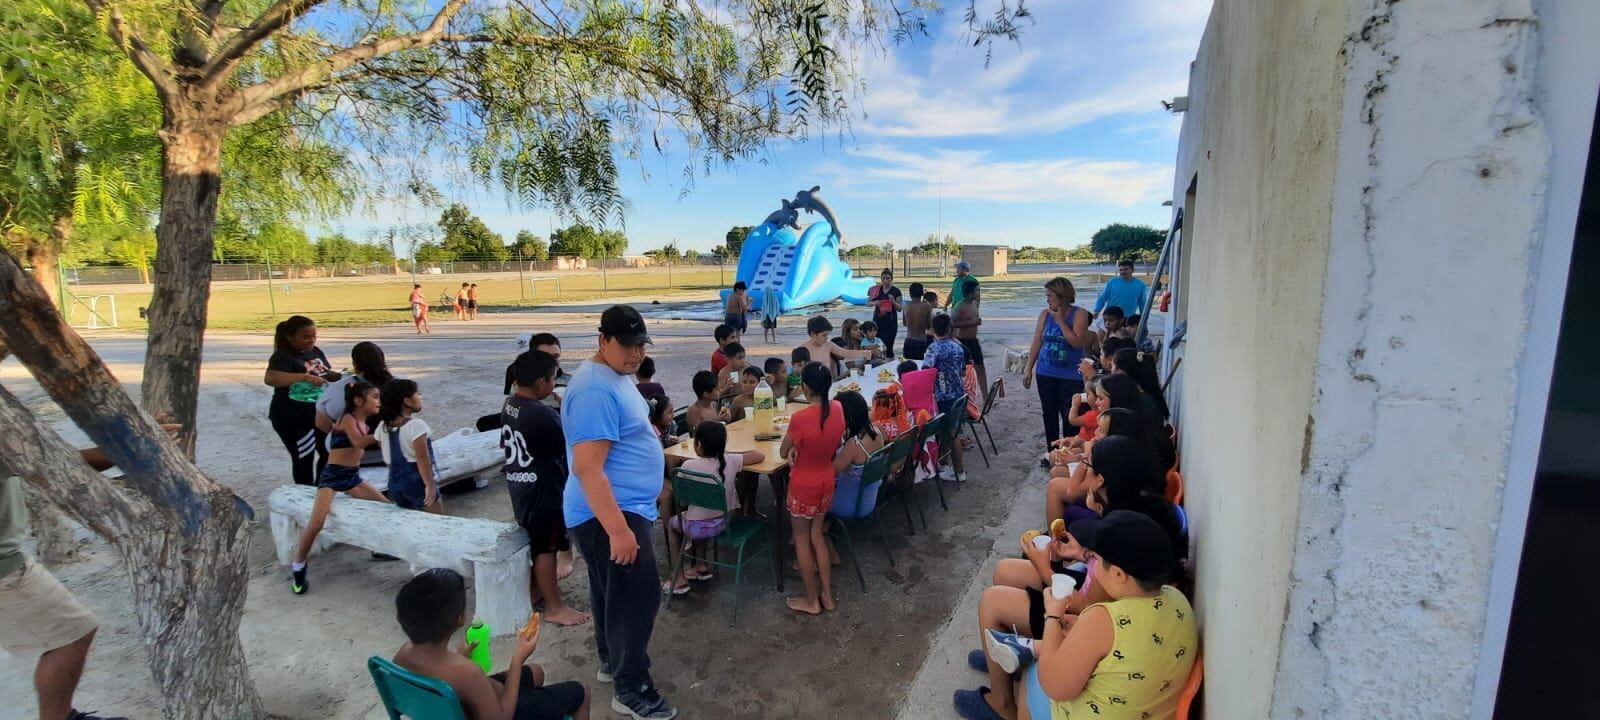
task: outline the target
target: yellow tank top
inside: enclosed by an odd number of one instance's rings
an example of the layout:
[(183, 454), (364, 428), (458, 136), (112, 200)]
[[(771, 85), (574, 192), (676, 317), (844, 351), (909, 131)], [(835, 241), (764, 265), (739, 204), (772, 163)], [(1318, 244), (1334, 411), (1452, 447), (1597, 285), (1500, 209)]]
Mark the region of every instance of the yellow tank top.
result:
[(1174, 717), (1178, 698), (1187, 680), (1198, 651), (1198, 634), (1192, 607), (1182, 593), (1170, 586), (1164, 586), (1158, 596), (1129, 598), (1098, 604), (1110, 614), (1114, 629), (1113, 649), (1096, 667), (1082, 693), (1071, 701), (1052, 703), (1052, 720), (1093, 718), (1097, 720), (1166, 720)]

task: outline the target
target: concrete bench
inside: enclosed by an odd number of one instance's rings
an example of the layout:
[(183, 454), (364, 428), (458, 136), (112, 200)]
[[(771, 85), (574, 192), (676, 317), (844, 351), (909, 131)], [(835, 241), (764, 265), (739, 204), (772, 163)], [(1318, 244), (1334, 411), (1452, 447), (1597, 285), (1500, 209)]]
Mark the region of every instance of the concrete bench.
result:
[[(433, 444), (438, 484), (442, 487), (470, 478), (478, 489), (485, 487), (503, 471), (504, 453), (500, 446), (500, 431), (477, 432), (466, 427), (452, 433), (434, 438)], [(388, 470), (386, 466), (362, 467), (359, 473), (362, 480), (382, 491), (387, 490)]]
[[(404, 509), (389, 504), (355, 499), (340, 493), (335, 500), (312, 553), (338, 542), (392, 555), (409, 562), (413, 572), (436, 567), (451, 568), (474, 580), (475, 616), (488, 624), (496, 634), (509, 634), (522, 626), (530, 615), (528, 539), (525, 532), (515, 524), (476, 518), (457, 517)], [(315, 487), (291, 485), (278, 488), (270, 494), (270, 520), (278, 561), (289, 566), (303, 529), (308, 522), (315, 496)]]

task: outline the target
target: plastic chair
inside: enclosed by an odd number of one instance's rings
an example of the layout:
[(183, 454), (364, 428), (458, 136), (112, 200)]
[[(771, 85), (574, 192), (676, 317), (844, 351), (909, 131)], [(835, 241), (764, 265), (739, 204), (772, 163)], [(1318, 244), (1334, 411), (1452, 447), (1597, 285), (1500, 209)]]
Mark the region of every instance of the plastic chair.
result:
[[(766, 534), (767, 526), (759, 520), (729, 514), (725, 484), (721, 476), (680, 468), (674, 470), (672, 477), (673, 503), (676, 514), (691, 505), (723, 513), (727, 521), (721, 534), (711, 539), (713, 546), (711, 557), (696, 555), (686, 547), (680, 565), (692, 561), (703, 562), (718, 567), (732, 569), (735, 573), (735, 597), (730, 626), (736, 625), (743, 568), (752, 560), (771, 551), (771, 547), (764, 544), (746, 557), (746, 552), (752, 541), (757, 540)], [(720, 561), (719, 545), (725, 539), (736, 551), (736, 560), (731, 563)], [(669, 553), (669, 577), (676, 578), (679, 567), (671, 566)], [(670, 606), (672, 595), (668, 593), (666, 603)], [(689, 541), (686, 535), (682, 541)], [(777, 562), (775, 555), (772, 561)]]
[(421, 720), (467, 720), (464, 709), (452, 688), (444, 681), (416, 674), (378, 656), (371, 656), (367, 664), (379, 695), (391, 720), (400, 720), (405, 717)]
[(936, 474), (931, 480), (936, 490), (942, 509), (948, 511), (948, 506), (943, 490), (943, 480), (937, 474), (943, 458), (948, 450), (947, 444), (942, 438), (944, 430), (950, 416), (946, 414), (941, 414), (930, 420), (924, 430), (922, 441), (919, 445), (918, 452), (923, 452), (927, 440), (932, 439), (937, 444), (936, 457), (932, 458)]
[[(987, 396), (978, 419), (963, 418), (963, 422), (970, 430), (974, 440), (982, 452), (981, 440), (977, 433), (977, 427), (981, 424), (989, 440), (993, 453), (998, 457), (998, 449), (987, 422), (987, 416), (995, 404), (1002, 380), (998, 378), (989, 385)], [(985, 455), (986, 468), (988, 465), (987, 456)]]
[(1191, 720), (1199, 717), (1195, 709), (1195, 703), (1203, 682), (1203, 658), (1197, 656), (1185, 685), (1179, 696), (1176, 712), (1176, 720)]
[[(911, 506), (916, 485), (915, 476), (916, 465), (912, 458), (923, 436), (923, 428), (914, 425), (889, 445), (890, 453), (888, 467), (889, 477), (880, 491), (880, 503), (894, 498), (899, 500), (905, 513), (908, 535), (915, 536), (915, 527), (911, 514)], [(927, 521), (920, 504), (918, 504), (918, 513), (922, 520), (924, 529), (927, 530)]]
[(828, 513), (831, 528), (838, 530), (843, 539), (846, 551), (855, 566), (862, 591), (866, 593), (866, 585), (859, 559), (854, 552), (852, 539), (845, 520), (872, 520), (876, 526), (891, 567), (896, 565), (881, 520), (877, 515), (879, 494), (888, 472), (891, 448), (886, 446), (871, 454), (863, 467), (859, 483), (842, 483), (836, 486), (834, 497)]
[(959, 432), (968, 397), (962, 394), (954, 403), (952, 412), (945, 414), (938, 431), (937, 440), (939, 444), (939, 456), (937, 464), (942, 466), (948, 459), (951, 463), (953, 472), (953, 461), (955, 449), (955, 443), (959, 442)]
[(1175, 469), (1167, 471), (1166, 476), (1165, 498), (1170, 502), (1176, 505), (1181, 505), (1183, 500), (1184, 493), (1182, 475)]

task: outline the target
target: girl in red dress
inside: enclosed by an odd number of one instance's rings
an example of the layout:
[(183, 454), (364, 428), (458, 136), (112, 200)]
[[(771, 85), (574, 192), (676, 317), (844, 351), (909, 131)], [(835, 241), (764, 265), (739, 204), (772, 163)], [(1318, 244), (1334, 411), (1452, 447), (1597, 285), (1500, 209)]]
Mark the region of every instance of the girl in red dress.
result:
[(801, 372), (802, 390), (810, 406), (793, 414), (780, 450), (790, 463), (790, 478), (786, 505), (791, 517), (799, 569), (806, 595), (787, 598), (790, 610), (814, 615), (836, 607), (831, 591), (831, 572), (830, 553), (826, 536), (826, 517), (835, 489), (834, 457), (841, 446), (846, 425), (841, 404), (827, 398), (833, 379), (828, 367), (812, 361)]

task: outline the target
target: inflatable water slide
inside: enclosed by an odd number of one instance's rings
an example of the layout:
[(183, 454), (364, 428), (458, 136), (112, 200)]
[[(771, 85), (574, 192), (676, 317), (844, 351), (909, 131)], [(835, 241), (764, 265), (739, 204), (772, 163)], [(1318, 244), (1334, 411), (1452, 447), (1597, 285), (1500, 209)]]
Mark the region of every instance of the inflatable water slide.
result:
[[(866, 305), (868, 291), (875, 278), (854, 278), (852, 270), (838, 255), (843, 238), (831, 208), (818, 195), (820, 186), (798, 192), (794, 200), (782, 200), (782, 206), (746, 236), (741, 251), (735, 280), (746, 282), (755, 309), (766, 315), (771, 311), (763, 305), (770, 289), (778, 304), (775, 315), (841, 299), (857, 305)], [(822, 219), (802, 227), (799, 223), (800, 210), (822, 215)], [(725, 289), (722, 294), (724, 302), (731, 291)]]

